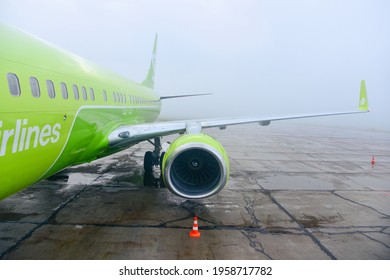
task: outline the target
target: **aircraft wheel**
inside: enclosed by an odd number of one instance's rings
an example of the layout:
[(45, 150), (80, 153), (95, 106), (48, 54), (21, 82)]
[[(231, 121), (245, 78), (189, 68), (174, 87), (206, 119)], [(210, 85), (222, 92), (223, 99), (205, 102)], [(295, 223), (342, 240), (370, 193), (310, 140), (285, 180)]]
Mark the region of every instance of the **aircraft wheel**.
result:
[(159, 162), (160, 170), (161, 171), (162, 171), (162, 167), (163, 161), (165, 154), (165, 152), (162, 152), (160, 158)]
[(152, 172), (153, 168), (153, 153), (150, 151), (149, 151), (145, 153), (144, 160), (144, 170), (147, 172)]

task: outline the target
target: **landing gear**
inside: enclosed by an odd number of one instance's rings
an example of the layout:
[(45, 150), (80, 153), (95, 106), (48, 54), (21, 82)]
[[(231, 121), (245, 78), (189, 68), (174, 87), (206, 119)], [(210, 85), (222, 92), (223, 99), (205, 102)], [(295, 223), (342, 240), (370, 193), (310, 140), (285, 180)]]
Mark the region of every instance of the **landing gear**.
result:
[(144, 156), (144, 168), (145, 172), (152, 172), (153, 170), (153, 165), (154, 167), (153, 161), (154, 163), (153, 157), (153, 153), (151, 151), (147, 151)]
[(155, 137), (153, 142), (149, 140), (150, 143), (154, 146), (154, 150), (152, 151), (148, 151), (145, 153), (144, 160), (144, 166), (145, 172), (152, 172), (154, 166), (160, 166), (160, 170), (161, 170), (161, 166), (164, 153), (161, 154), (162, 147), (161, 146), (161, 138), (159, 137)]
[[(154, 141), (148, 140), (154, 147), (154, 151), (147, 151), (144, 156), (144, 171), (145, 169), (144, 178), (144, 186), (150, 186), (165, 187), (161, 174), (162, 167), (162, 163), (165, 152), (161, 153), (162, 148), (161, 143), (161, 137), (154, 137)], [(158, 169), (153, 168), (155, 167), (159, 167)]]

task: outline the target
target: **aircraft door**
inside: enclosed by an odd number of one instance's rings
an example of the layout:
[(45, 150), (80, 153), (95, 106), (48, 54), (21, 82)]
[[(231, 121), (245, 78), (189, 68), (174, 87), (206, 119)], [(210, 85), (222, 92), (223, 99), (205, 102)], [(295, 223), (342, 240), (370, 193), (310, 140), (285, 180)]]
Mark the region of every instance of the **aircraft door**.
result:
[(121, 92), (122, 99), (121, 97), (122, 100), (120, 101), (122, 101), (123, 115), (126, 115), (128, 112), (127, 99), (126, 94), (122, 94)]
[(130, 94), (128, 94), (128, 113), (131, 114), (133, 113), (133, 103), (134, 105), (133, 96)]
[(127, 97), (126, 93), (123, 93), (124, 91), (122, 88), (119, 94), (118, 92), (119, 99), (120, 100), (118, 100), (122, 108), (122, 115), (124, 116), (128, 114), (128, 110)]

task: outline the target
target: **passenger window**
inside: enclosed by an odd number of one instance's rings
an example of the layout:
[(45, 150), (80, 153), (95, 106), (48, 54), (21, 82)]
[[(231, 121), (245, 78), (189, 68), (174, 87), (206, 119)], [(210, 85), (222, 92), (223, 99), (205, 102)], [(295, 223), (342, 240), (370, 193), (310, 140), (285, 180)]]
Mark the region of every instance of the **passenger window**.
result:
[(75, 100), (79, 100), (79, 92), (78, 87), (74, 84), (72, 88), (73, 88), (74, 96)]
[(107, 101), (107, 94), (105, 90), (103, 90), (103, 98), (106, 103)]
[(113, 92), (113, 97), (115, 104), (117, 101), (117, 100), (115, 92)]
[(40, 97), (40, 89), (38, 80), (34, 77), (30, 77), (30, 84), (32, 95), (33, 97), (38, 98)]
[(10, 73), (8, 73), (7, 76), (9, 88), (10, 92), (12, 96), (19, 96), (21, 95), (21, 91), (20, 87), (19, 80), (16, 74)]
[(53, 98), (51, 99), (55, 98), (55, 90), (53, 82), (50, 80), (46, 80), (46, 87), (47, 85), (48, 94), (49, 98)]
[(87, 100), (87, 94), (86, 89), (83, 85), (82, 88), (82, 95), (84, 100)]
[(61, 82), (60, 84), (63, 98), (66, 99), (68, 99), (68, 92), (67, 87), (65, 83)]
[(93, 88), (90, 88), (90, 97), (93, 102), (95, 99), (94, 91)]

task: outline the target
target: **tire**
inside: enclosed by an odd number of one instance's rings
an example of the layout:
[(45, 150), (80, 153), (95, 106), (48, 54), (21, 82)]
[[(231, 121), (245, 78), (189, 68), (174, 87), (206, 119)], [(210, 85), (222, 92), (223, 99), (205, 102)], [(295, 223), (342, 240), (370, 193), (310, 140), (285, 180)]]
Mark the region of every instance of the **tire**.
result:
[(145, 172), (152, 172), (153, 168), (153, 153), (150, 151), (149, 151), (145, 153), (144, 158), (144, 168)]
[(163, 160), (165, 155), (165, 152), (162, 152), (160, 158), (159, 167), (160, 165), (160, 171), (162, 171)]

